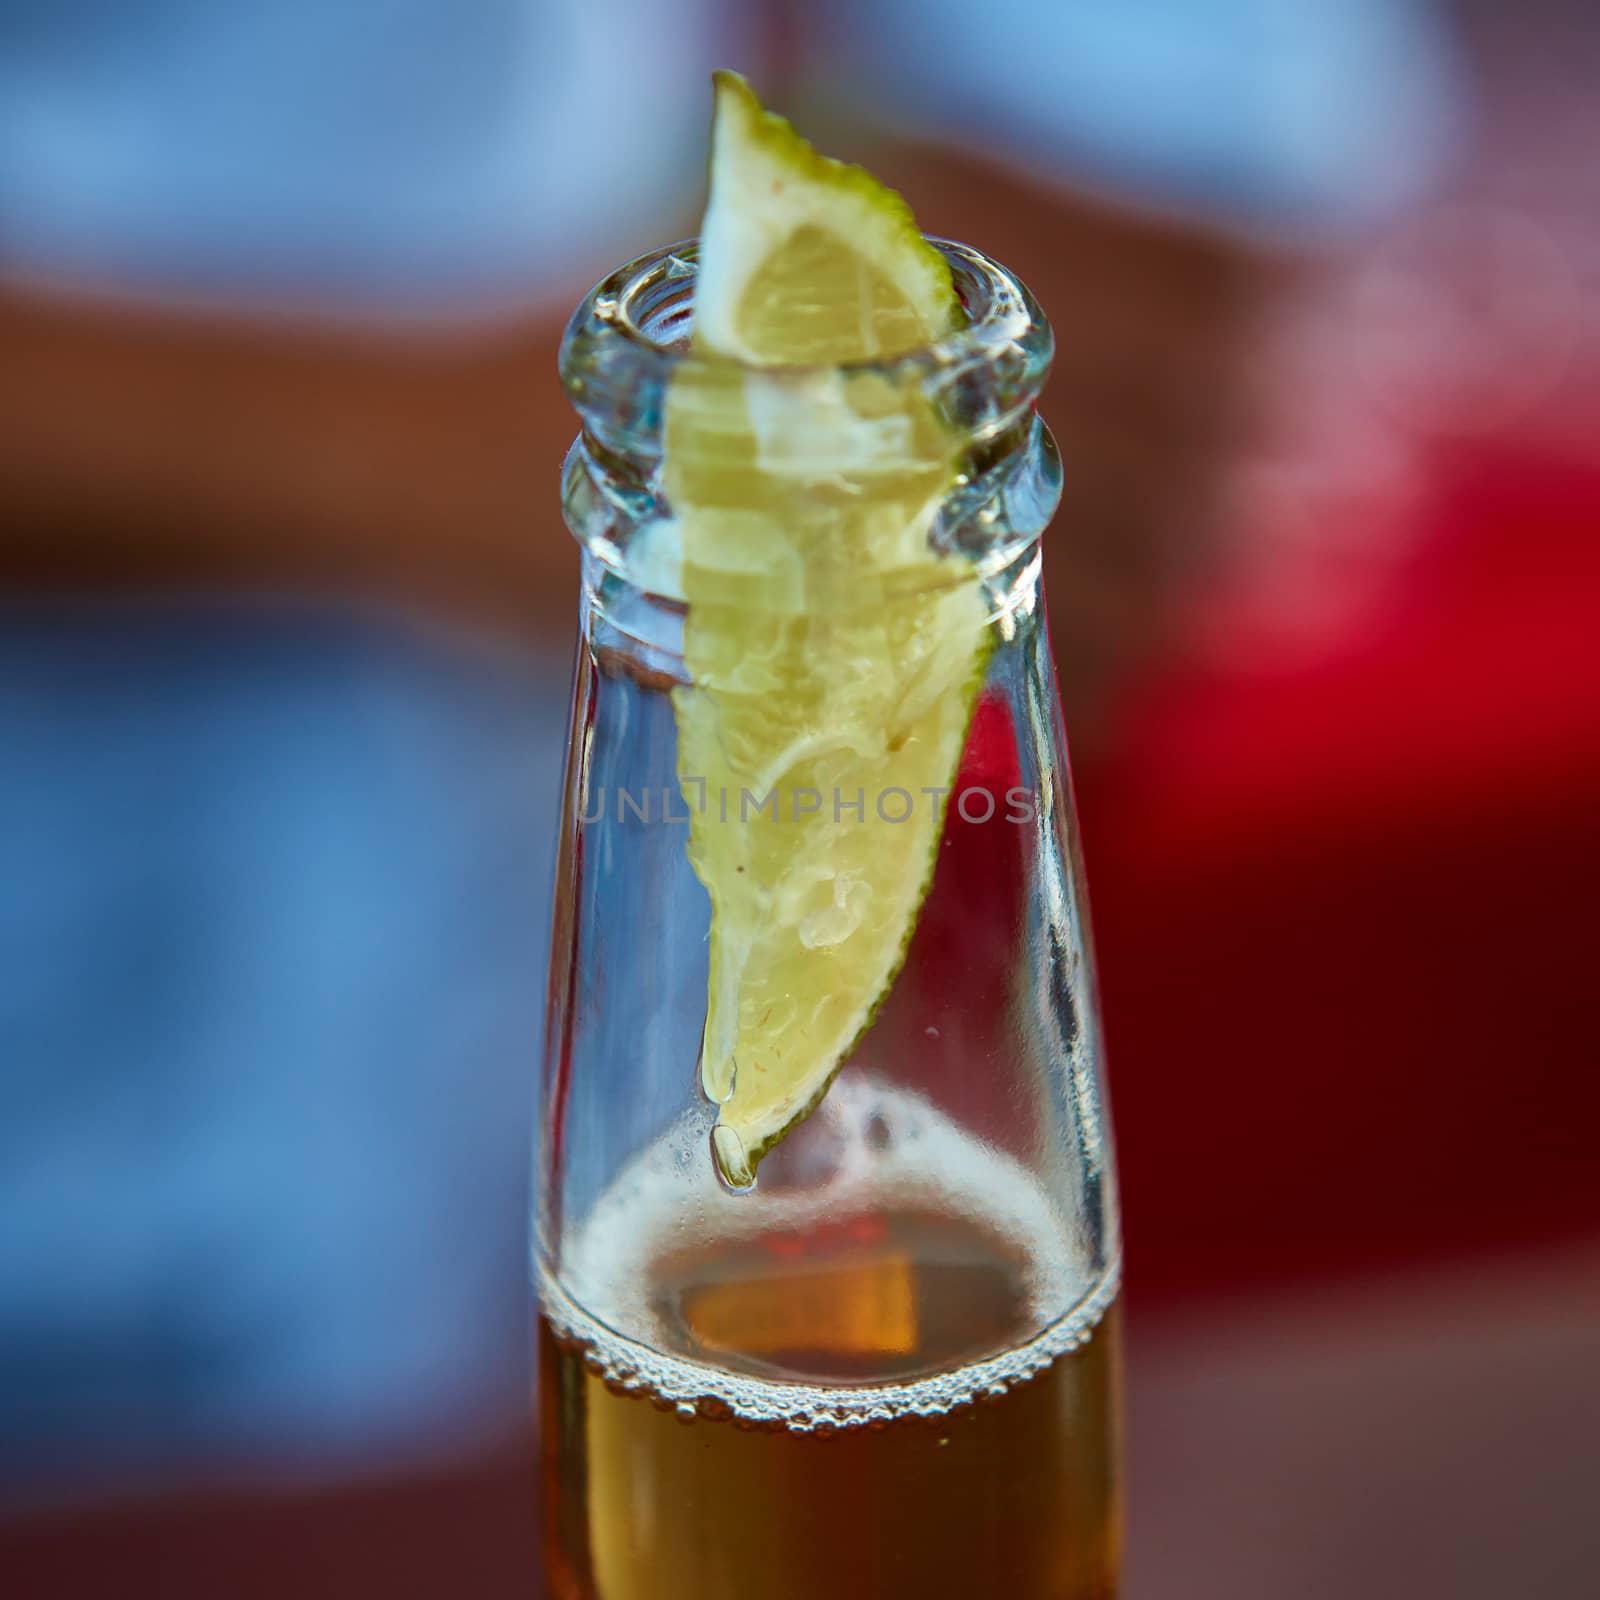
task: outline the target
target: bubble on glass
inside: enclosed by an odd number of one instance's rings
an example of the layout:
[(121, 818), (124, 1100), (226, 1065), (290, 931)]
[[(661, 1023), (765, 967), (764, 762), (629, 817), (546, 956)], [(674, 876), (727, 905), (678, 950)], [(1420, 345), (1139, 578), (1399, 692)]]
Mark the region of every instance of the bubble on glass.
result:
[[(796, 1223), (859, 1210), (862, 1197), (889, 1191), (919, 1194), (932, 1206), (979, 1218), (1028, 1257), (1026, 1278), (1036, 1333), (1005, 1353), (929, 1377), (858, 1387), (784, 1381), (729, 1370), (688, 1351), (670, 1352), (672, 1335), (650, 1290), (649, 1264), (677, 1235), (683, 1182), (675, 1157), (686, 1140), (696, 1146), (689, 1121), (640, 1154), (570, 1238), (559, 1273), (541, 1265), (539, 1293), (556, 1341), (579, 1352), (612, 1391), (659, 1399), (674, 1415), (685, 1401), (694, 1408), (694, 1423), (769, 1430), (880, 1429), (911, 1416), (932, 1419), (1000, 1397), (1086, 1343), (1119, 1290), (1118, 1262), (1085, 1260), (1050, 1195), (1023, 1166), (982, 1143), (926, 1098), (878, 1075), (842, 1073), (810, 1128), (797, 1131), (802, 1154), (808, 1135), (826, 1130), (829, 1159), (808, 1184), (762, 1186), (761, 1207), (732, 1206), (699, 1160), (695, 1164), (696, 1200), (705, 1195), (698, 1230), (757, 1236), (785, 1217)], [(717, 1129), (710, 1136), (720, 1176), (722, 1143), (736, 1171), (745, 1146), (732, 1129)], [(870, 1130), (880, 1116), (893, 1134), (886, 1149), (874, 1150)]]
[(1120, 1287), (1118, 1274), (1110, 1271), (1078, 1307), (1022, 1347), (951, 1372), (910, 1383), (849, 1389), (753, 1379), (699, 1362), (634, 1346), (591, 1318), (548, 1281), (543, 1285), (545, 1312), (558, 1338), (572, 1339), (600, 1361), (607, 1389), (616, 1394), (636, 1394), (685, 1424), (726, 1421), (741, 1429), (825, 1435), (841, 1429), (866, 1428), (876, 1432), (904, 1419), (939, 1420), (984, 1400), (996, 1399), (1038, 1376), (1060, 1359), (1085, 1346)]

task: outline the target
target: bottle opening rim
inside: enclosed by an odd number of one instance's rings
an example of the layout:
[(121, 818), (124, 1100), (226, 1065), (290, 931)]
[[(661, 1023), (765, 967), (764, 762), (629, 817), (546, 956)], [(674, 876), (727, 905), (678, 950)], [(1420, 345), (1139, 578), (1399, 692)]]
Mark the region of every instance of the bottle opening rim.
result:
[(928, 241), (946, 257), (966, 319), (960, 327), (928, 344), (891, 356), (820, 365), (754, 365), (722, 357), (708, 359), (689, 350), (699, 245), (694, 237), (647, 252), (603, 277), (579, 303), (566, 330), (559, 361), (564, 385), (582, 412), (594, 404), (597, 355), (634, 384), (665, 384), (681, 368), (699, 366), (740, 366), (763, 382), (804, 384), (820, 374), (880, 374), (901, 383), (919, 380), (935, 390), (958, 378), (981, 380), (985, 370), (1004, 369), (1004, 388), (1035, 400), (1049, 371), (1055, 348), (1048, 320), (1026, 285), (1012, 271), (970, 246), (928, 234)]

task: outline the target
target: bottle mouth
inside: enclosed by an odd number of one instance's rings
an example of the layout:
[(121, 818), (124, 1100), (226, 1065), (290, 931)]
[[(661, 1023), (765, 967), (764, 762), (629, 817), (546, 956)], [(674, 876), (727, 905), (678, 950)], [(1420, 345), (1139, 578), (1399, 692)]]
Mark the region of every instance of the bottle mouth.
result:
[[(1038, 399), (1054, 357), (1053, 335), (1036, 299), (1016, 275), (970, 246), (928, 235), (928, 241), (946, 257), (966, 319), (959, 328), (926, 345), (894, 356), (821, 366), (756, 366), (719, 359), (719, 366), (740, 365), (760, 384), (801, 387), (823, 375), (880, 375), (897, 385), (920, 384), (960, 433), (979, 436), (1005, 426)], [(682, 369), (706, 364), (690, 350), (699, 242), (691, 238), (644, 254), (603, 278), (580, 303), (566, 330), (559, 361), (563, 384), (589, 430), (616, 448), (619, 431), (659, 423), (661, 401), (668, 384)]]
[[(1034, 407), (1054, 357), (1052, 333), (1040, 307), (1016, 275), (969, 246), (930, 238), (949, 262), (966, 321), (936, 342), (893, 356), (829, 365), (763, 366), (697, 355), (691, 348), (699, 245), (693, 239), (647, 253), (608, 275), (581, 301), (568, 326), (560, 354), (561, 379), (584, 425), (563, 469), (563, 509), (570, 528), (603, 573), (662, 600), (683, 599), (674, 510), (667, 493), (664, 450), (669, 390), (677, 407), (714, 405), (732, 373), (749, 408), (786, 421), (785, 448), (814, 483), (845, 482), (876, 458), (860, 455), (854, 429), (840, 429), (829, 397), (877, 382), (900, 394), (920, 388), (952, 447), (955, 472), (925, 536), (934, 553), (961, 556), (980, 579), (1003, 584), (1036, 567), (1036, 542), (1057, 505), (1061, 489), (1060, 458)], [(887, 551), (874, 571), (849, 574), (850, 603), (865, 605), (929, 585), (925, 564), (894, 571), (895, 551)], [(714, 574), (730, 600), (767, 609), (782, 608), (780, 574), (746, 567)], [(699, 440), (703, 451), (717, 448), (715, 426)], [(940, 583), (960, 582), (954, 566)]]

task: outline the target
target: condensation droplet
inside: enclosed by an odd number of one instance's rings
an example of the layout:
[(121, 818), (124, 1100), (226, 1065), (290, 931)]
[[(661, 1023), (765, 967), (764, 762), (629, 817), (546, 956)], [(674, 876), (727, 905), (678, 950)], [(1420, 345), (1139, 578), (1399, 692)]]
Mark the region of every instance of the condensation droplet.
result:
[(714, 1104), (725, 1105), (730, 1101), (736, 1089), (738, 1070), (736, 1058), (730, 1053), (720, 1061), (714, 1062), (708, 1057), (702, 1061), (702, 1083), (707, 1096)]
[(719, 1123), (712, 1131), (713, 1158), (719, 1177), (727, 1188), (736, 1193), (745, 1193), (754, 1188), (755, 1178), (742, 1137), (731, 1127)]

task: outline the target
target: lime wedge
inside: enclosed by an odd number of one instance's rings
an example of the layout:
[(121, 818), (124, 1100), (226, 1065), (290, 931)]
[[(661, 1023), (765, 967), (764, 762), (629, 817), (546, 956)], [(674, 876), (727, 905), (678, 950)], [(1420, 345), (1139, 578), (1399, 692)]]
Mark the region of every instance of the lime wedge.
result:
[(861, 168), (820, 156), (786, 119), (764, 109), (748, 83), (736, 73), (716, 72), (710, 198), (702, 224), (695, 307), (695, 345), (756, 364), (825, 364), (857, 361), (917, 348), (958, 326), (962, 315), (947, 260), (923, 238), (905, 201)]
[(689, 857), (711, 900), (708, 1004), (701, 1063), (703, 1090), (720, 1107), (712, 1144), (725, 1181), (748, 1186), (763, 1155), (813, 1108), (869, 1023), (900, 966), (930, 881), (945, 809), (986, 660), (985, 601), (968, 563), (930, 548), (929, 531), (955, 472), (955, 443), (914, 377), (839, 366), (907, 352), (951, 330), (961, 318), (947, 261), (922, 239), (903, 201), (862, 170), (821, 157), (735, 74), (717, 73), (710, 200), (701, 237), (693, 364), (682, 368), (668, 395), (663, 475), (679, 528), (686, 616), (683, 653), (694, 687), (675, 691), (680, 784), (691, 811)]

